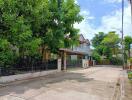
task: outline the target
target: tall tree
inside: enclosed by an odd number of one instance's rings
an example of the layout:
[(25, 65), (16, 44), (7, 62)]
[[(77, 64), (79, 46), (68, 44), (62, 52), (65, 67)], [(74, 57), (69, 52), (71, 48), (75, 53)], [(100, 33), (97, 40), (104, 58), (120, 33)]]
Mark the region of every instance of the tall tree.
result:
[(92, 40), (92, 46), (96, 48), (97, 47), (100, 45), (101, 45), (101, 43), (105, 37), (106, 35), (105, 36), (104, 32), (100, 32), (97, 34), (95, 34), (95, 36)]
[(33, 56), (37, 54), (35, 53), (39, 53), (38, 50), (39, 46), (41, 43), (41, 39), (38, 35), (39, 30), (42, 23), (47, 22), (48, 10), (48, 6), (47, 8), (48, 2), (48, 0), (25, 0), (27, 1), (21, 0), (0, 0), (0, 26), (2, 27), (0, 30), (0, 38), (5, 39), (9, 45), (13, 48), (16, 47), (19, 51), (19, 56), (20, 58), (24, 58), (24, 56)]
[(96, 34), (94, 38), (92, 40), (92, 44), (95, 49), (96, 52), (101, 56), (106, 56), (108, 59), (112, 57), (112, 55), (116, 55), (117, 54), (119, 50), (118, 51), (120, 40), (119, 35), (114, 32), (110, 32), (107, 34), (102, 33), (104, 32), (99, 32), (99, 34)]
[[(73, 44), (77, 44), (76, 43), (78, 39), (78, 34), (77, 34), (79, 30), (73, 27), (74, 23), (82, 21), (83, 18), (82, 17), (79, 13), (80, 11), (80, 7), (76, 4), (75, 4), (74, 0), (61, 0), (60, 8), (58, 8), (58, 4), (57, 0), (50, 0), (49, 3), (49, 9), (50, 15), (49, 22), (47, 23), (42, 25), (40, 32), (43, 36), (42, 37), (44, 41), (43, 44), (47, 49), (51, 50), (51, 52), (57, 53), (59, 48), (64, 47), (69, 47)], [(45, 33), (43, 26), (45, 27), (47, 31)], [(64, 38), (68, 35), (69, 38)]]
[[(52, 52), (57, 53), (58, 49), (62, 47), (68, 46), (69, 47), (77, 42), (78, 36), (77, 34), (78, 30), (73, 27), (74, 23), (82, 21), (83, 17), (79, 14), (80, 10), (80, 8), (77, 4), (76, 5), (74, 0), (60, 0), (62, 1), (59, 8), (58, 9), (58, 4), (57, 0), (0, 0), (0, 40), (5, 42), (5, 39), (11, 48), (15, 48), (20, 52), (18, 53), (20, 58), (24, 58), (26, 56), (32, 58), (39, 52), (40, 45), (44, 50), (46, 49), (50, 50)], [(68, 34), (69, 34), (70, 41), (65, 41), (67, 38), (64, 37)], [(64, 44), (68, 43), (71, 45), (66, 45)], [(4, 45), (2, 48), (5, 47)], [(0, 53), (1, 55), (1, 50)]]
[(115, 55), (119, 52), (118, 51), (120, 40), (119, 35), (114, 32), (109, 32), (106, 36), (101, 43), (106, 46), (110, 48), (113, 52), (114, 56)]

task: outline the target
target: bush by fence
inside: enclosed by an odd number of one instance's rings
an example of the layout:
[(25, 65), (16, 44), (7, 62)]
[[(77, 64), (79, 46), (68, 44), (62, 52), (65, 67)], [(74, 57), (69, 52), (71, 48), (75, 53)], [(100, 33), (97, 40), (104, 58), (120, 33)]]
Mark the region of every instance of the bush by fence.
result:
[(122, 63), (123, 63), (121, 58), (119, 58), (113, 57), (109, 59), (105, 59), (98, 61), (97, 62), (98, 65), (122, 65)]

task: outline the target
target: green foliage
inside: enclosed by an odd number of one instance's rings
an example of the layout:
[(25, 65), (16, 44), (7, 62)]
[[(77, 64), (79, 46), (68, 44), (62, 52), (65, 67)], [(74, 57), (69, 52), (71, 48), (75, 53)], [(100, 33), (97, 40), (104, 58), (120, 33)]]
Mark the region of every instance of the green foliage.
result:
[(132, 44), (132, 37), (128, 36), (125, 36), (124, 39), (125, 44), (125, 48), (126, 50), (130, 49), (130, 44)]
[(132, 58), (129, 59), (129, 60), (132, 66)]
[[(77, 37), (78, 29), (73, 28), (74, 23), (77, 22), (79, 23), (83, 19), (81, 15), (79, 14), (80, 10), (80, 7), (74, 3), (74, 0), (68, 0), (64, 1), (62, 0), (59, 11), (58, 8), (58, 2), (55, 0), (51, 0), (49, 3), (49, 8), (51, 13), (51, 17), (49, 21), (50, 21), (47, 25), (48, 32), (44, 33), (45, 38), (44, 36), (43, 40), (44, 38), (44, 45), (48, 45), (48, 48), (54, 53), (56, 53), (57, 52), (59, 48), (66, 47), (71, 47), (73, 45), (77, 44), (78, 36)], [(67, 38), (63, 38), (66, 36), (69, 35), (69, 37)], [(51, 35), (47, 37), (46, 35)], [(47, 38), (48, 40), (48, 41), (46, 40)]]
[(131, 79), (132, 79), (132, 72), (128, 72), (128, 78)]
[(11, 44), (5, 39), (0, 39), (0, 66), (2, 66), (6, 67), (13, 63), (13, 61), (15, 58), (13, 51), (11, 49)]
[[(57, 53), (59, 48), (66, 47), (71, 47), (71, 45), (76, 45), (78, 42), (78, 36), (77, 34), (79, 30), (73, 27), (74, 23), (78, 23), (82, 21), (83, 20), (82, 16), (78, 13), (80, 12), (80, 7), (76, 4), (75, 4), (74, 0), (62, 0), (62, 1), (59, 8), (58, 7), (58, 1), (56, 0), (0, 0), (0, 42), (1, 40), (0, 46), (1, 50), (0, 51), (0, 65), (4, 65), (8, 63), (9, 62), (13, 62), (13, 60), (12, 56), (19, 56), (19, 58), (24, 58), (25, 56), (34, 58), (39, 55), (39, 48), (41, 47), (45, 49), (47, 49), (54, 53)], [(68, 33), (70, 41), (66, 41), (65, 37)], [(65, 45), (68, 44), (70, 45)]]
[(99, 56), (105, 57), (106, 58), (114, 64), (119, 64), (121, 63), (120, 59), (116, 58), (112, 58), (112, 55), (117, 55), (119, 52), (119, 46), (120, 40), (119, 35), (114, 32), (110, 32), (107, 34), (102, 33), (104, 32), (99, 32), (99, 34), (96, 34), (94, 38), (92, 40), (92, 44), (95, 49), (94, 53), (95, 51), (96, 53), (92, 56), (96, 56), (97, 54), (97, 58)]
[(125, 36), (124, 41), (125, 46), (125, 50), (128, 51), (128, 56), (130, 59), (130, 46), (132, 43), (132, 37), (128, 36)]
[(116, 65), (122, 65), (123, 63), (122, 58), (116, 57), (111, 57), (110, 60), (111, 64)]
[(97, 61), (100, 61), (101, 60), (101, 56), (97, 53), (99, 52), (94, 51), (92, 54), (93, 59)]
[(119, 35), (114, 32), (109, 32), (106, 36), (101, 43), (108, 46), (112, 48), (117, 47), (118, 47), (118, 45), (120, 41)]
[(100, 47), (101, 43), (106, 35), (102, 32), (98, 32), (100, 33), (96, 34), (94, 38), (92, 39), (92, 43), (93, 47), (97, 48), (96, 47), (98, 48), (99, 45)]

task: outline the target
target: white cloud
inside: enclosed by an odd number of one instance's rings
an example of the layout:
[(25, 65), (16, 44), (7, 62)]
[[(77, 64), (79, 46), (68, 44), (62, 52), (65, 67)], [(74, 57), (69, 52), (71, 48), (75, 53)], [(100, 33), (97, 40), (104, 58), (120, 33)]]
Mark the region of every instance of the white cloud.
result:
[(75, 0), (75, 4), (79, 4), (77, 0)]
[[(82, 33), (86, 38), (91, 39), (92, 39), (96, 32), (97, 33), (101, 31), (102, 32), (106, 32), (106, 33), (110, 31), (116, 31), (120, 34), (119, 30), (121, 30), (121, 24), (122, 26), (121, 21), (122, 15), (121, 8), (120, 10), (116, 10), (112, 12), (108, 15), (103, 16), (101, 20), (101, 25), (95, 28), (90, 22), (90, 20), (94, 20), (96, 18), (93, 16), (91, 16), (89, 11), (81, 11), (81, 13), (84, 17), (84, 20), (79, 24), (76, 23), (74, 26), (79, 29), (80, 29), (80, 33)], [(131, 19), (130, 6), (126, 6), (128, 7), (125, 7), (124, 12), (125, 13), (124, 16), (124, 33), (125, 35), (129, 35), (132, 36), (132, 28)]]
[[(92, 29), (92, 25), (88, 22), (91, 20), (94, 20), (94, 16), (91, 16), (89, 11), (87, 11), (83, 10), (83, 12), (82, 10), (80, 14), (84, 17), (84, 19), (81, 23), (77, 24), (79, 23), (74, 24), (74, 27), (80, 29), (80, 34), (81, 34), (85, 35), (83, 36), (89, 39), (92, 39), (93, 35), (94, 37), (94, 32), (95, 32), (93, 28)], [(90, 33), (91, 33), (91, 34), (90, 35)]]
[[(117, 30), (121, 30), (122, 20), (122, 14), (121, 10), (116, 10), (118, 11), (114, 11), (110, 14), (112, 15), (107, 15), (102, 17), (102, 23), (100, 27), (99, 26), (97, 30), (99, 31), (103, 31), (107, 32), (112, 30), (117, 31)], [(132, 30), (131, 17), (130, 10), (130, 6), (129, 6), (125, 8), (124, 13), (124, 34), (127, 35), (132, 35)]]
[(119, 3), (123, 1), (121, 0), (104, 0), (105, 2), (112, 3)]

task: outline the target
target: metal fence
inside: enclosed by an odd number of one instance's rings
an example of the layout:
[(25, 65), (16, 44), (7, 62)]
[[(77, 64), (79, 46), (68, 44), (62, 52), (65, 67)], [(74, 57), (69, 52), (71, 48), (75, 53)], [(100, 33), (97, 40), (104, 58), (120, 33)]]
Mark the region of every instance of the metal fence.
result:
[(67, 68), (68, 66), (69, 68), (72, 67), (82, 67), (82, 60), (72, 60), (70, 59), (66, 61)]
[(57, 60), (49, 60), (51, 61), (47, 61), (41, 62), (42, 61), (37, 61), (32, 64), (30, 64), (22, 62), (17, 63), (14, 65), (6, 67), (0, 67), (0, 76), (7, 76), (11, 75), (22, 74), (30, 72), (35, 72), (49, 70), (57, 69)]

